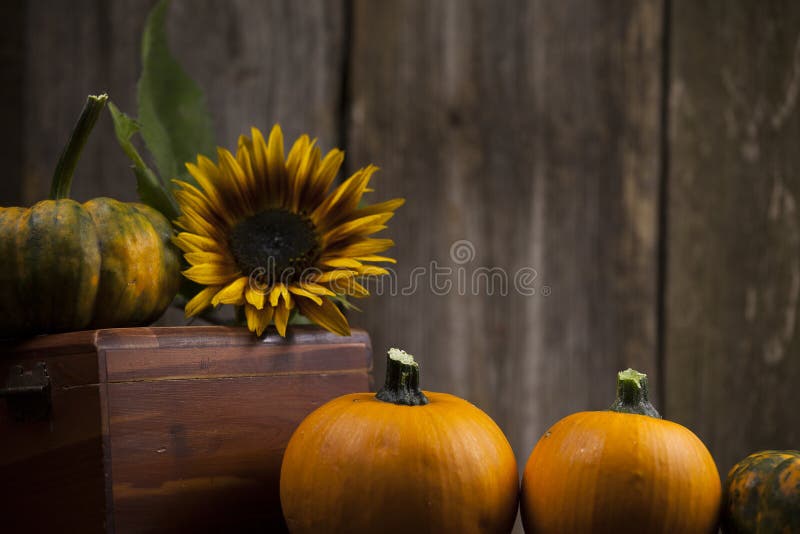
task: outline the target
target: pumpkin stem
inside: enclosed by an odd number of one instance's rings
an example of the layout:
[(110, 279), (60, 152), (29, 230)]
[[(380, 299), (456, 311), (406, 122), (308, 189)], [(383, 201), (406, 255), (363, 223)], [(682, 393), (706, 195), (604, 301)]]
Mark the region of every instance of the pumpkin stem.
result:
[(385, 385), (376, 393), (376, 398), (383, 401), (401, 405), (416, 406), (428, 404), (428, 399), (419, 387), (419, 366), (414, 360), (413, 356), (400, 349), (392, 348), (388, 350)]
[(70, 138), (60, 156), (54, 172), (51, 187), (50, 198), (54, 200), (69, 198), (74, 171), (85, 144), (108, 99), (107, 93), (99, 96), (89, 95), (86, 103), (71, 134)]
[(610, 410), (618, 412), (645, 415), (657, 418), (661, 418), (661, 416), (648, 400), (648, 396), (647, 375), (629, 368), (618, 373), (617, 384), (617, 398)]

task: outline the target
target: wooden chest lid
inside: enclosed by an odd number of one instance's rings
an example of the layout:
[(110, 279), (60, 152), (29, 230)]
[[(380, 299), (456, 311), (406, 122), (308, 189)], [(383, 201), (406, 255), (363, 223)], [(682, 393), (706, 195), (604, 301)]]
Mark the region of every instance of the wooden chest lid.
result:
[[(70, 364), (86, 368), (86, 374), (79, 372), (74, 383), (201, 378), (236, 377), (315, 372), (344, 372), (371, 368), (371, 349), (369, 336), (362, 330), (354, 329), (350, 337), (342, 337), (316, 327), (298, 326), (290, 328), (288, 338), (282, 338), (273, 332), (260, 339), (244, 328), (219, 326), (192, 326), (188, 327), (149, 327), (94, 330), (51, 335), (3, 343), (0, 364), (35, 359), (44, 359), (61, 367)], [(66, 359), (70, 355), (78, 357)]]

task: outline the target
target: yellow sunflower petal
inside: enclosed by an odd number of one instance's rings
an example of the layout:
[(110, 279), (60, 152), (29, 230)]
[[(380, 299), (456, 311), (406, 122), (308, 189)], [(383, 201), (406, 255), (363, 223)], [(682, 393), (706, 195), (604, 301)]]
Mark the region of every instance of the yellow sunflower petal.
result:
[(327, 296), (335, 296), (335, 293), (329, 289), (321, 285), (311, 282), (301, 282), (299, 285), (301, 289), (316, 295)]
[(245, 305), (244, 309), (248, 327), (249, 330), (256, 333), (256, 335), (261, 336), (271, 321), (273, 316), (273, 308), (268, 308), (261, 310), (256, 309), (253, 306)]
[(245, 298), (248, 303), (253, 306), (257, 309), (260, 310), (264, 308), (266, 299), (266, 292), (253, 287), (248, 287), (245, 293)]
[(350, 336), (350, 328), (346, 319), (336, 305), (328, 299), (323, 299), (322, 305), (318, 305), (307, 299), (301, 298), (297, 300), (300, 312), (309, 319), (330, 331), (343, 336)]
[(352, 236), (368, 235), (379, 231), (385, 228), (384, 224), (395, 214), (391, 213), (383, 213), (367, 216), (342, 223), (332, 229), (323, 236), (323, 243), (333, 243)]
[(197, 165), (200, 169), (210, 180), (215, 181), (219, 179), (220, 171), (219, 167), (214, 163), (211, 159), (204, 155), (198, 155), (197, 160)]
[(306, 206), (307, 199), (310, 195), (308, 191), (312, 184), (313, 178), (321, 158), (321, 150), (315, 144), (317, 139), (314, 139), (306, 157), (302, 160), (295, 176), (295, 186), (293, 190), (291, 207), (295, 212), (307, 211)]
[(263, 199), (262, 206), (270, 198), (269, 185), (270, 180), (267, 162), (267, 146), (261, 131), (254, 127), (251, 127), (252, 146), (251, 159), (256, 179), (256, 194)]
[(200, 252), (189, 252), (184, 254), (184, 257), (190, 265), (197, 265), (205, 263), (224, 264), (235, 268), (235, 264), (228, 256), (221, 254), (202, 251)]
[(260, 198), (260, 195), (255, 194), (257, 188), (255, 175), (251, 154), (253, 153), (252, 142), (245, 135), (240, 136), (236, 155), (236, 159), (244, 173), (246, 181), (246, 189), (253, 200)]
[(352, 258), (338, 257), (336, 258), (323, 259), (318, 262), (322, 265), (334, 268), (347, 268), (357, 270), (362, 267), (362, 262)]
[(217, 264), (204, 264), (193, 266), (183, 272), (184, 276), (191, 280), (200, 284), (209, 285), (219, 285), (228, 284), (241, 274), (240, 272), (227, 265)]
[(272, 129), (269, 136), (266, 155), (266, 161), (268, 173), (268, 192), (271, 202), (278, 205), (283, 205), (284, 186), (286, 171), (286, 166), (284, 158), (284, 148), (283, 135), (280, 127), (277, 123)]
[(359, 273), (357, 271), (346, 269), (339, 269), (331, 271), (325, 272), (317, 276), (313, 281), (317, 283), (329, 283), (333, 281), (342, 279), (351, 278)]
[(396, 263), (396, 259), (389, 257), (378, 255), (369, 255), (363, 256), (353, 258), (361, 262), (377, 262)]
[(393, 212), (400, 208), (405, 202), (405, 198), (396, 198), (390, 200), (374, 204), (360, 208), (354, 211), (351, 217), (353, 219), (361, 218), (365, 216), (388, 212)]
[(356, 257), (382, 252), (394, 246), (393, 240), (386, 238), (364, 238), (352, 243), (339, 245), (327, 249), (323, 255), (323, 257), (335, 256)]
[(294, 303), (291, 294), (287, 285), (281, 283), (281, 295), (283, 299), (285, 304), (290, 310), (294, 307)]
[(281, 288), (282, 284), (275, 284), (270, 292), (269, 296), (269, 300), (270, 306), (274, 307), (278, 307), (278, 302), (282, 292)]
[(211, 301), (212, 305), (224, 304), (241, 305), (244, 303), (244, 292), (247, 286), (248, 278), (246, 277), (239, 277), (216, 294)]
[(178, 190), (173, 193), (175, 197), (182, 209), (184, 207), (188, 207), (192, 209), (200, 216), (207, 221), (212, 223), (216, 223), (216, 226), (220, 226), (222, 222), (221, 218), (217, 216), (213, 209), (205, 200), (205, 199), (190, 191), (182, 190)]
[(370, 294), (366, 287), (365, 287), (355, 280), (351, 279), (345, 287), (344, 293), (349, 296), (357, 298), (362, 298), (368, 296)]
[(186, 232), (181, 232), (173, 238), (173, 243), (184, 252), (198, 252), (202, 251), (207, 252), (220, 252), (220, 247), (217, 241), (209, 237)]
[(385, 268), (373, 265), (365, 265), (361, 270), (360, 274), (366, 276), (379, 276), (389, 274), (389, 271)]
[(294, 176), (297, 172), (303, 159), (308, 158), (308, 153), (313, 145), (311, 140), (308, 135), (304, 134), (297, 138), (290, 150), (286, 162), (286, 169), (290, 177)]
[(252, 208), (245, 174), (238, 162), (228, 150), (223, 148), (218, 148), (218, 157), (221, 174), (225, 179), (228, 185), (225, 189), (230, 195), (235, 204), (243, 210), (243, 214), (248, 214), (252, 213)]
[(355, 173), (344, 182), (317, 207), (311, 215), (312, 222), (323, 231), (337, 222), (346, 219), (357, 207), (372, 175), (379, 169), (375, 166), (369, 165)]
[(289, 291), (293, 294), (302, 296), (310, 299), (319, 305), (323, 302), (321, 297), (303, 289), (295, 285), (289, 286)]
[(224, 240), (224, 229), (218, 224), (214, 225), (214, 221), (210, 221), (204, 218), (193, 209), (187, 206), (182, 206), (183, 214), (176, 219), (176, 224), (188, 231), (197, 234), (206, 236), (214, 239), (218, 242)]
[(344, 152), (337, 149), (331, 149), (326, 155), (316, 170), (309, 185), (308, 193), (306, 199), (306, 206), (315, 207), (324, 199), (325, 195), (330, 187), (339, 171), (344, 160)]
[(209, 306), (213, 297), (219, 289), (219, 287), (209, 286), (202, 290), (185, 304), (185, 313), (186, 317), (193, 317)]
[(308, 136), (304, 134), (297, 139), (290, 150), (286, 160), (286, 170), (288, 178), (288, 184), (289, 189), (284, 192), (284, 205), (292, 211), (297, 211), (297, 205), (299, 202), (299, 197), (305, 186), (306, 176), (299, 174), (299, 170), (303, 162), (309, 158), (313, 144), (316, 140), (312, 142)]
[(212, 214), (215, 222), (219, 221), (229, 226), (236, 220), (237, 214), (228, 212), (219, 199), (213, 200), (205, 193), (200, 189), (191, 184), (181, 180), (173, 179), (172, 182), (180, 187), (175, 193), (176, 197), (180, 206), (187, 205), (191, 207), (201, 215)]
[(288, 322), (290, 314), (290, 309), (284, 302), (284, 305), (279, 306), (274, 309), (274, 319), (276, 328), (281, 336), (285, 337), (286, 333), (286, 329)]
[[(214, 178), (210, 177), (206, 171), (200, 165), (196, 165), (188, 161), (184, 166), (195, 179), (200, 186), (206, 196), (213, 202), (221, 202), (221, 196), (215, 184), (216, 178), (218, 172), (215, 173)], [(201, 159), (199, 156), (198, 161)]]
[(194, 197), (199, 201), (205, 204), (210, 204), (208, 196), (200, 189), (194, 185), (185, 181), (177, 179), (173, 179), (172, 182), (180, 188), (175, 192), (182, 192), (190, 194)]

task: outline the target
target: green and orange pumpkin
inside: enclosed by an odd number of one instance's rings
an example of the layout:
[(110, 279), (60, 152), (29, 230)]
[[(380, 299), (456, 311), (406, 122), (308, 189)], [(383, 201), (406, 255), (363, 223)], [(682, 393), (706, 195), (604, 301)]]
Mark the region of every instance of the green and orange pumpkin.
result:
[(800, 451), (792, 450), (767, 450), (752, 454), (735, 465), (730, 471), (725, 482), (722, 521), (722, 529), (725, 534), (792, 534), (800, 532)]
[(82, 204), (68, 198), (74, 169), (83, 146), (107, 99), (106, 94), (99, 97), (90, 97), (55, 171), (50, 199), (41, 201), (30, 208), (12, 207), (0, 208), (0, 337), (11, 337), (94, 328), (131, 326), (147, 324), (160, 316), (175, 296), (180, 283), (180, 256), (171, 243), (172, 225), (159, 212), (143, 204), (122, 202), (109, 198), (96, 198)]

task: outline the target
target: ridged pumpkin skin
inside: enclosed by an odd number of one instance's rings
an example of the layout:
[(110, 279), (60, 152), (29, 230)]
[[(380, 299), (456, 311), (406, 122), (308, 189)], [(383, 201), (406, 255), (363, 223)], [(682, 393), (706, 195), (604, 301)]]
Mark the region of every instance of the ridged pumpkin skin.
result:
[(609, 411), (595, 411), (575, 413), (557, 422), (538, 441), (523, 472), (521, 507), (523, 525), (527, 533), (560, 534), (619, 533), (716, 534), (721, 495), (720, 478), (713, 459), (701, 441), (690, 431), (681, 425), (660, 419), (648, 401), (647, 405), (655, 416)]
[(723, 532), (727, 534), (755, 534), (778, 533), (792, 534), (800, 532), (800, 451), (777, 451), (771, 450), (754, 453), (735, 465), (730, 471), (726, 479), (722, 521)]
[(144, 204), (124, 203), (108, 198), (96, 198), (84, 204), (65, 198), (41, 201), (30, 208), (0, 208), (0, 336), (17, 336), (95, 328), (132, 326), (150, 323), (161, 315), (176, 294), (180, 281), (178, 252), (171, 243), (172, 229), (170, 223), (158, 212)]
[(486, 414), (468, 402), (449, 394), (425, 392), (430, 402), (423, 406), (404, 406), (378, 400), (373, 393), (347, 394), (320, 407), (306, 418), (294, 433), (286, 450), (281, 471), (280, 492), (284, 516), (291, 533), (462, 533), (509, 533), (513, 526), (518, 506), (518, 475), (515, 457), (503, 433)]

